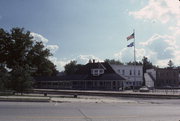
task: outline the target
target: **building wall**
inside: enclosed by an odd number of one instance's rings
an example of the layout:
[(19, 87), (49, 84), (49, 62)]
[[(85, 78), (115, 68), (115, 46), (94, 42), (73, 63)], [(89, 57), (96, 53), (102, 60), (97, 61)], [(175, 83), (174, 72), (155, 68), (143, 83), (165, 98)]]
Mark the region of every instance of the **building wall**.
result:
[(156, 72), (156, 79), (155, 86), (158, 88), (169, 86), (174, 87), (178, 87), (179, 85), (179, 73), (178, 69), (157, 69)]
[(139, 66), (138, 64), (138, 66), (130, 65), (121, 65), (111, 64), (111, 66), (115, 72), (127, 80), (126, 81), (124, 84), (124, 86), (128, 87), (129, 86), (142, 86), (143, 80), (143, 66)]
[(146, 70), (146, 73), (149, 73), (155, 80), (156, 78), (156, 70), (154, 69), (150, 69)]
[(155, 88), (154, 87), (154, 81), (150, 75), (148, 74), (150, 73), (146, 73), (144, 74), (145, 82), (145, 86), (146, 86), (151, 89)]

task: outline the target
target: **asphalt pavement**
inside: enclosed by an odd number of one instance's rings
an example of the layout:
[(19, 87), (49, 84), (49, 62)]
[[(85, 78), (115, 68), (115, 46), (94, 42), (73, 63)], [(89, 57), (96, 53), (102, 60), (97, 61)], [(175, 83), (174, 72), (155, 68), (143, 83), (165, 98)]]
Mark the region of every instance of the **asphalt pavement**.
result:
[(123, 102), (101, 103), (95, 103), (97, 102), (89, 103), (83, 103), (77, 102), (73, 103), (65, 102), (61, 103), (53, 102), (48, 103), (46, 102), (41, 103), (39, 102), (0, 102), (0, 121), (179, 121), (180, 119), (180, 101), (176, 99), (171, 100), (161, 99), (149, 99), (129, 99), (133, 102)]

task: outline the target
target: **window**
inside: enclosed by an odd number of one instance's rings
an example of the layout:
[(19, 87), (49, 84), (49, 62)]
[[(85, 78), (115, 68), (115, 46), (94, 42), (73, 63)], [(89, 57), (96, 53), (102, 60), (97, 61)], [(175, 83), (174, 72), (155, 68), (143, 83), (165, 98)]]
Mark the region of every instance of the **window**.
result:
[(103, 68), (102, 70), (101, 68), (99, 71), (100, 74), (103, 74), (104, 72)]
[(131, 69), (129, 75), (132, 75), (132, 72)]
[(98, 69), (91, 69), (91, 74), (94, 76), (98, 76), (104, 73), (104, 69), (100, 69), (96, 68)]
[(140, 75), (141, 74), (139, 69), (138, 71), (138, 75)]
[(114, 82), (113, 80), (113, 86), (117, 85), (116, 84), (115, 80)]
[(125, 75), (125, 70), (122, 70), (122, 75)]
[(136, 70), (134, 70), (134, 75), (136, 75)]
[(98, 73), (98, 70), (94, 70), (95, 73)]

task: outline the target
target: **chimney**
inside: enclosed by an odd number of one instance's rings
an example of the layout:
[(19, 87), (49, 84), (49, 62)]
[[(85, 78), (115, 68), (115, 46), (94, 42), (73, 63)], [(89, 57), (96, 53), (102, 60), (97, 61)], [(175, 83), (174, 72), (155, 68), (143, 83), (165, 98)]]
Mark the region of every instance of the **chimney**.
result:
[(92, 63), (91, 59), (89, 59), (89, 63)]
[(95, 63), (95, 59), (93, 59), (93, 63)]

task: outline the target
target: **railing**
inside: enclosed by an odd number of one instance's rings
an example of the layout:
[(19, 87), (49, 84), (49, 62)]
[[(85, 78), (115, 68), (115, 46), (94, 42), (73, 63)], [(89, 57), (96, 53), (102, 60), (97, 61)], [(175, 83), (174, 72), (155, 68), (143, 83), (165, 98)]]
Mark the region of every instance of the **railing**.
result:
[(180, 89), (153, 89), (155, 90), (151, 90), (149, 93), (157, 94), (161, 94), (172, 95), (180, 95)]

